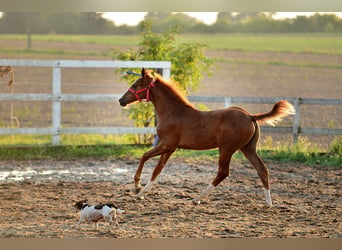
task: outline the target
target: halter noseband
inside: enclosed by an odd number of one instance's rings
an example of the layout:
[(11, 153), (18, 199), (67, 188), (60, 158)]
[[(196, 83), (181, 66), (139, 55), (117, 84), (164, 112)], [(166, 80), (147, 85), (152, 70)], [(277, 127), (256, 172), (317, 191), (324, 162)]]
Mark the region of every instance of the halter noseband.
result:
[(146, 102), (149, 102), (150, 101), (149, 96), (150, 98), (150, 88), (155, 86), (155, 84), (154, 84), (156, 80), (154, 78), (151, 83), (146, 87), (136, 91), (131, 88), (129, 88), (129, 90), (136, 98), (140, 103), (142, 100), (139, 96), (138, 94), (142, 92), (146, 91)]

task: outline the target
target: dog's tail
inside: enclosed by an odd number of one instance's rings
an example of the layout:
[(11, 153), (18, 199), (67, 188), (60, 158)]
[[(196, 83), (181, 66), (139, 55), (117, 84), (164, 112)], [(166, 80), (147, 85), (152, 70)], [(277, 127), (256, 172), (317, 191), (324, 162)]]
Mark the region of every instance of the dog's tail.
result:
[(125, 212), (126, 211), (118, 208), (116, 208), (117, 213), (121, 214)]
[(125, 210), (119, 209), (115, 204), (111, 203), (107, 204), (107, 206), (108, 206), (115, 209), (117, 213), (121, 214), (125, 212)]

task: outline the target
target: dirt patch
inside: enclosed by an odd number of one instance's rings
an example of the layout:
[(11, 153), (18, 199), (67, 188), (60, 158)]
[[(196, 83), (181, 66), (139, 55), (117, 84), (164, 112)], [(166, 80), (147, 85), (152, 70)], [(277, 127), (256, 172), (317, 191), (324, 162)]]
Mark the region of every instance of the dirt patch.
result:
[[(270, 209), (263, 209), (264, 200), (260, 181), (254, 169), (246, 161), (234, 162), (231, 168), (231, 176), (227, 179), (206, 199), (199, 206), (194, 206), (191, 201), (208, 183), (215, 175), (216, 167), (214, 161), (199, 159), (182, 159), (178, 158), (170, 161), (161, 174), (158, 183), (146, 197), (145, 200), (136, 200), (133, 188), (133, 176), (138, 161), (97, 160), (53, 161), (1, 161), (0, 214), (0, 237), (78, 238), (82, 237), (109, 238), (151, 238), (170, 237), (195, 238), (252, 237), (258, 238), (275, 237), (295, 238), (300, 237), (314, 238), (327, 237), (341, 237), (341, 171), (339, 167), (311, 167), (294, 163), (288, 164), (269, 162), (267, 164), (271, 172), (271, 184), (274, 207)], [(84, 224), (81, 230), (75, 227), (79, 216), (73, 208), (74, 202), (86, 197), (92, 203), (113, 201), (121, 208), (125, 209), (126, 213), (120, 216), (119, 228), (109, 227), (104, 223), (100, 223), (99, 230), (95, 230), (93, 224)], [(156, 162), (152, 159), (145, 167), (141, 182), (146, 183)]]

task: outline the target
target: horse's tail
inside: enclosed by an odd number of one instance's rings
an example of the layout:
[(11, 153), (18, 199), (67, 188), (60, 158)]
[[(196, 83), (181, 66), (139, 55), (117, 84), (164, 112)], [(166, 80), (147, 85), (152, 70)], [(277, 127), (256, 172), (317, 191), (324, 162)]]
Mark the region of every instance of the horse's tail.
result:
[(295, 109), (292, 104), (285, 100), (281, 100), (276, 103), (271, 111), (266, 113), (262, 113), (254, 115), (252, 115), (252, 118), (260, 123), (265, 123), (269, 125), (275, 126), (276, 123), (280, 121), (285, 117), (289, 115), (294, 115), (295, 113)]

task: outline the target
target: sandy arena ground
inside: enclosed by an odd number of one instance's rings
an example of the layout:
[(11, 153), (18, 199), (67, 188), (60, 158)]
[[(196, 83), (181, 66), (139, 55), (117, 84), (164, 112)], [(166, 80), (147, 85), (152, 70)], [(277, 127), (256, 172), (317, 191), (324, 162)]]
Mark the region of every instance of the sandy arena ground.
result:
[[(138, 161), (111, 160), (37, 161), (1, 161), (0, 183), (0, 237), (77, 238), (170, 238), (205, 238), (244, 237), (261, 238), (268, 237), (301, 238), (342, 237), (341, 217), (341, 172), (339, 167), (313, 167), (292, 163), (266, 162), (271, 172), (271, 185), (274, 207), (270, 209), (263, 209), (264, 199), (260, 181), (255, 171), (247, 161), (239, 160), (232, 163), (230, 176), (206, 199), (198, 206), (194, 206), (191, 201), (208, 183), (215, 176), (216, 168), (214, 160), (202, 159), (176, 158), (171, 160), (160, 175), (159, 182), (143, 200), (137, 200), (134, 192), (133, 177)], [(83, 224), (82, 229), (75, 228), (79, 215), (73, 208), (74, 202), (87, 197), (91, 203), (106, 202), (114, 202), (127, 212), (119, 217), (119, 228), (111, 227), (102, 222), (96, 231), (93, 224)], [(146, 183), (157, 160), (152, 160), (147, 163), (142, 176), (142, 182)]]

